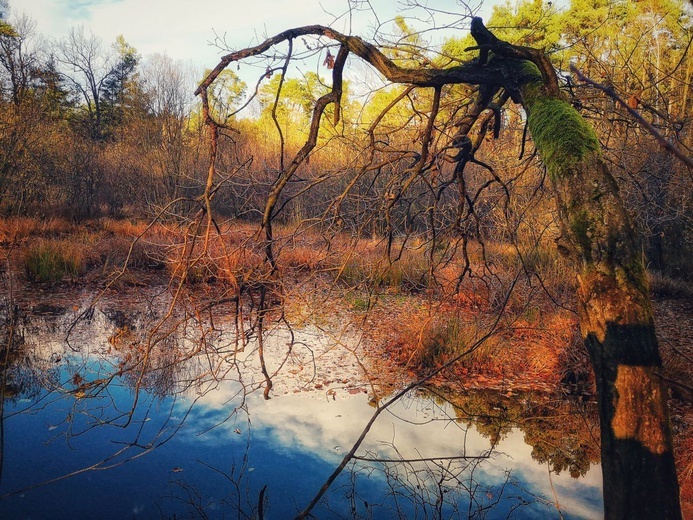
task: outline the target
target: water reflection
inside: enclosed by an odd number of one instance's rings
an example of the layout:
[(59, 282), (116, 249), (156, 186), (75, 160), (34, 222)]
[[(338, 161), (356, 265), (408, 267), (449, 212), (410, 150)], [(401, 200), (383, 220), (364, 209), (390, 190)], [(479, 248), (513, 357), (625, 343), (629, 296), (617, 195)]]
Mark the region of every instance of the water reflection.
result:
[[(102, 307), (85, 314), (86, 302), (74, 302), (70, 307), (46, 306), (16, 322), (14, 340), (4, 349), (3, 454), (0, 507), (7, 518), (287, 518), (298, 514), (308, 504), (357, 439), (373, 411), (352, 338), (307, 327), (299, 331), (274, 330), (266, 344), (269, 369), (276, 374), (273, 400), (263, 400), (260, 390), (263, 379), (250, 333), (239, 339), (232, 324), (217, 322), (212, 326), (177, 317), (162, 323), (162, 306), (118, 307), (117, 302), (104, 302)], [(531, 396), (479, 392), (451, 398), (428, 390), (408, 394), (379, 417), (353, 459), (313, 512), (316, 518), (449, 518), (596, 518), (601, 516), (601, 477), (591, 436), (591, 415), (569, 403), (536, 402)], [(64, 332), (72, 327), (68, 343)], [(74, 327), (74, 317), (84, 316)]]

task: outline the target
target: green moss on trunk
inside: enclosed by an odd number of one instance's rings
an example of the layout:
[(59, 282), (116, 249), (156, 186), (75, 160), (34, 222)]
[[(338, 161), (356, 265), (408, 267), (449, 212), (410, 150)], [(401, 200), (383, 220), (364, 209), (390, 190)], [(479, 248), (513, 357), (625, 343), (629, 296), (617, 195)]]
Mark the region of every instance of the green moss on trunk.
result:
[(600, 146), (597, 136), (592, 128), (566, 99), (547, 96), (544, 91), (540, 72), (531, 62), (523, 62), (522, 67), (522, 75), (532, 79), (522, 87), (523, 104), (528, 113), (528, 126), (538, 151), (551, 176), (569, 175), (575, 165), (593, 154), (600, 154)]
[(562, 176), (570, 174), (576, 164), (580, 162), (590, 155), (599, 153), (600, 149), (598, 140), (593, 130), (567, 101), (554, 98), (537, 98), (529, 109), (528, 125), (538, 150), (551, 176)]

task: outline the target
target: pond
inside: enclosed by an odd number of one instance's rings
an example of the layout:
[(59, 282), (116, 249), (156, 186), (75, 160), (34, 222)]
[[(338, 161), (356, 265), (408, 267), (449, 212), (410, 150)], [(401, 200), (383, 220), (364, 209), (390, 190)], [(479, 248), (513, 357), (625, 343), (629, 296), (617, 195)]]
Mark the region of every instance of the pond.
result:
[[(258, 362), (258, 342), (237, 320), (207, 322), (184, 312), (171, 313), (161, 296), (152, 294), (135, 302), (102, 299), (91, 309), (89, 293), (64, 295), (58, 302), (19, 305), (26, 310), (17, 326), (14, 349), (5, 350), (1, 435), (0, 508), (2, 518), (24, 519), (103, 518), (293, 518), (307, 507), (356, 442), (379, 405), (400, 388), (395, 384), (376, 399), (353, 334), (314, 324), (290, 329), (283, 324), (265, 332), (263, 343), (265, 363), (274, 383), (269, 401), (262, 397), (264, 378)], [(318, 518), (601, 518), (601, 470), (594, 460), (598, 449), (581, 426), (590, 421), (569, 402), (537, 404), (535, 396), (477, 392), (452, 397), (419, 388), (408, 393), (380, 413), (351, 459), (310, 513)], [(531, 409), (534, 420), (520, 420)]]

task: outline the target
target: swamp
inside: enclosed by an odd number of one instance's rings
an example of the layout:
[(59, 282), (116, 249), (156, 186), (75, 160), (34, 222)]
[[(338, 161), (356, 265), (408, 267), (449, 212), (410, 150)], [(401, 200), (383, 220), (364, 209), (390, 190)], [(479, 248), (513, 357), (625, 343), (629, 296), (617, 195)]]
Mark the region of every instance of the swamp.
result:
[[(394, 6), (351, 0), (290, 26), (296, 13), (286, 13), (241, 42), (233, 22), (213, 36), (214, 61), (192, 64), (151, 49), (151, 40), (118, 36), (107, 44), (85, 24), (45, 37), (31, 15), (36, 3), (0, 0), (0, 519), (265, 518), (693, 519), (693, 95), (693, 6), (681, 0), (646, 2), (595, 0), (494, 2), (476, 6), (457, 0), (438, 7), (412, 0)], [(105, 5), (85, 3), (75, 18), (124, 15), (132, 0)]]

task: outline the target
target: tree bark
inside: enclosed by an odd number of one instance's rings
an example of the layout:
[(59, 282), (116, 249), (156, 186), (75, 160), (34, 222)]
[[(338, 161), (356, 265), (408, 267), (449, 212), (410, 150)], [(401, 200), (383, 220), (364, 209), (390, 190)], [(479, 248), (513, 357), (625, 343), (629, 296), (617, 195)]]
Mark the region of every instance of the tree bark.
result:
[[(667, 388), (657, 372), (661, 365), (642, 254), (616, 183), (602, 157), (598, 140), (592, 129), (566, 99), (548, 94), (540, 74), (537, 69), (533, 78), (521, 87), (522, 101), (528, 115), (529, 129), (551, 179), (559, 213), (563, 244), (577, 263), (579, 321), (583, 339), (589, 353), (597, 384), (600, 419), (605, 518), (681, 519), (678, 485), (673, 452), (673, 444), (667, 405)], [(525, 74), (531, 65), (524, 62)]]

